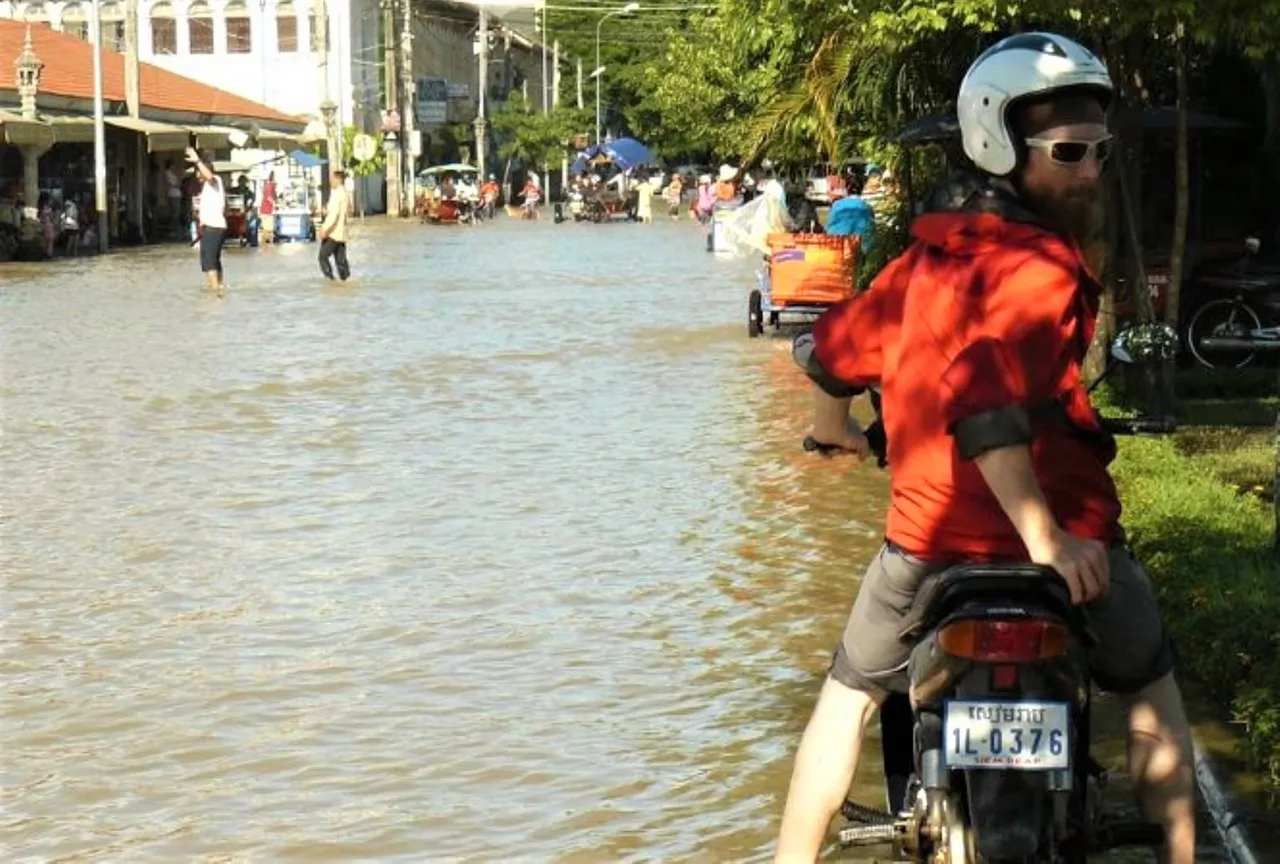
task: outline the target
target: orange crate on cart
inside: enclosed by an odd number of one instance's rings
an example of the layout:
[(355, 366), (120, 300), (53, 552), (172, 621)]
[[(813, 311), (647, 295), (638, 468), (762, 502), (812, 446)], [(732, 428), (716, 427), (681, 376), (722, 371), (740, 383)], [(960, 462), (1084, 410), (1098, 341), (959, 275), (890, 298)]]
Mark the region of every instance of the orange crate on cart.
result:
[(769, 298), (773, 307), (831, 305), (851, 297), (855, 293), (854, 274), (860, 239), (857, 235), (839, 235), (775, 233), (767, 236), (767, 244), (770, 250), (769, 269)]

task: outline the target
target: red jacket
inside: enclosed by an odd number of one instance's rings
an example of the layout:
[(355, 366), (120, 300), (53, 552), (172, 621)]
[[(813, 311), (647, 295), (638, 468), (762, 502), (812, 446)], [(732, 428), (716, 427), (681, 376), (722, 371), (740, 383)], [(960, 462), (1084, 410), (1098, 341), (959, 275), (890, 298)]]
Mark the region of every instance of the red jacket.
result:
[(1026, 549), (972, 460), (989, 430), (1026, 428), (1037, 478), (1058, 524), (1073, 534), (1108, 542), (1118, 537), (1121, 507), (1107, 467), (1116, 453), (1113, 439), (1101, 429), (1080, 378), (1083, 359), (1093, 335), (1102, 288), (1086, 267), (1077, 247), (1038, 225), (989, 212), (959, 212), (922, 215), (911, 227), (916, 242), (880, 274), (867, 292), (830, 309), (814, 326), (815, 354), (828, 373), (853, 385), (880, 382), (891, 469), (891, 501), (886, 538), (926, 560), (1026, 560)]

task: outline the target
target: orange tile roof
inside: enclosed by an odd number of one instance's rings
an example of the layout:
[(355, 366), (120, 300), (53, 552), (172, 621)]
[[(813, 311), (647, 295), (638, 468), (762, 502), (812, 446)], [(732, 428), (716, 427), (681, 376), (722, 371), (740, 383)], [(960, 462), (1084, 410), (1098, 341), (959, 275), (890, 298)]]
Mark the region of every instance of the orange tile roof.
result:
[[(233, 94), (184, 77), (147, 63), (139, 62), (139, 83), (141, 107), (163, 110), (301, 124), (307, 121)], [(93, 100), (93, 50), (91, 44), (73, 35), (56, 31), (43, 23), (31, 26), (33, 49), (43, 65), (39, 93)], [(26, 30), (25, 23), (0, 19), (0, 90), (16, 89), (14, 62), (23, 49)], [(124, 55), (102, 48), (103, 96), (106, 101), (125, 102)]]

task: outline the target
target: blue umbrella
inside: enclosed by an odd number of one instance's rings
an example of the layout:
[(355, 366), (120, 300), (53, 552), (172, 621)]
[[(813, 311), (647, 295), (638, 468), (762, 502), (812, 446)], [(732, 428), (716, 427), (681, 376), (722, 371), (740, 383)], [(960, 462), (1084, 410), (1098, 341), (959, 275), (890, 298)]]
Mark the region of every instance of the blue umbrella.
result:
[(640, 165), (655, 164), (655, 157), (644, 145), (632, 138), (624, 138), (591, 147), (580, 153), (570, 169), (572, 174), (577, 175), (585, 171), (590, 161), (599, 156), (604, 156), (625, 171)]
[(623, 138), (601, 145), (600, 149), (625, 171), (640, 165), (655, 163), (654, 155), (642, 144), (633, 138)]

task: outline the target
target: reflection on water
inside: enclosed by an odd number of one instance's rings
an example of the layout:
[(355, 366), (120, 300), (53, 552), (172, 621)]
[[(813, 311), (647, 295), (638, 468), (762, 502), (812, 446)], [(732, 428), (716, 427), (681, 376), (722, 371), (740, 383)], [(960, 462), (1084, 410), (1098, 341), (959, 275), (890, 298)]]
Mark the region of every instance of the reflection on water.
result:
[(556, 226), (549, 222), (456, 229), (368, 224), (352, 243), (353, 282), (329, 286), (316, 273), (313, 245), (227, 252), (228, 299), (201, 295), (194, 253), (175, 247), (49, 267), (0, 269), (1, 565), (5, 581), (2, 642), (5, 815), (0, 842), (15, 857), (178, 861), (238, 854), (256, 859), (613, 858), (641, 852), (661, 858), (746, 859), (768, 854), (789, 775), (790, 757), (883, 517), (885, 477), (850, 463), (805, 458), (799, 448), (810, 397), (781, 342), (745, 339), (745, 295), (753, 263), (711, 259), (690, 225)]

